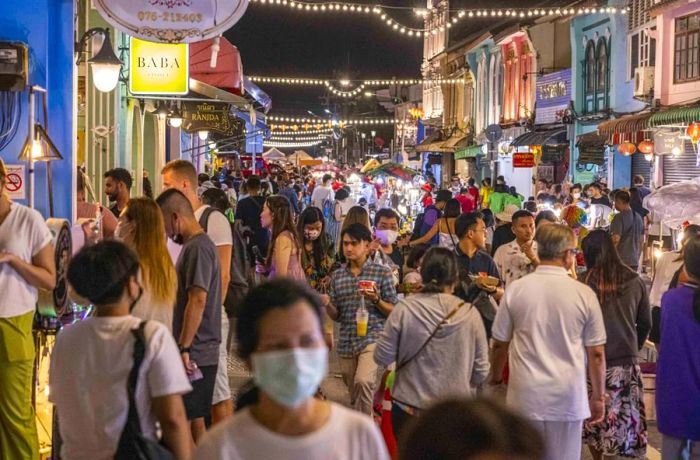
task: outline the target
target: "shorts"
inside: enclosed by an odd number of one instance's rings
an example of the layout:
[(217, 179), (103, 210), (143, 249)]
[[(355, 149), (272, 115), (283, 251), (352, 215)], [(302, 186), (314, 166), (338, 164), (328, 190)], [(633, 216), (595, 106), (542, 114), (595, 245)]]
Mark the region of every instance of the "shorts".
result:
[(206, 417), (210, 414), (211, 410), (214, 389), (218, 365), (213, 365), (209, 366), (199, 366), (204, 378), (191, 382), (193, 390), (183, 396), (183, 400), (188, 420)]
[(228, 359), (227, 344), (229, 332), (229, 321), (225, 313), (222, 317), (222, 338), (219, 349), (219, 357), (218, 366), (213, 395), (213, 404), (217, 404), (231, 399), (231, 392), (228, 374)]

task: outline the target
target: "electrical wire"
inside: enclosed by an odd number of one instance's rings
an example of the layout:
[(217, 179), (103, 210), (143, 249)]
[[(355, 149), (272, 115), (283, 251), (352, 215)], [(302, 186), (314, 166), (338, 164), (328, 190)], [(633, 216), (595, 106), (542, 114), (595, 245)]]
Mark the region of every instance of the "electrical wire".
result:
[(0, 151), (9, 145), (13, 140), (17, 134), (22, 112), (22, 106), (20, 102), (21, 92), (16, 92), (0, 91)]

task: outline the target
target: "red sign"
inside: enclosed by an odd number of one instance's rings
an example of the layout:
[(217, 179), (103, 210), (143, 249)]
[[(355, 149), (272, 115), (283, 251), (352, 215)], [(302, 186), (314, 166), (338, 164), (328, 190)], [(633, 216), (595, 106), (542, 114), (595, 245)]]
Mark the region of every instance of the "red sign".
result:
[(513, 168), (530, 168), (535, 166), (535, 158), (533, 153), (528, 152), (526, 153), (513, 153)]

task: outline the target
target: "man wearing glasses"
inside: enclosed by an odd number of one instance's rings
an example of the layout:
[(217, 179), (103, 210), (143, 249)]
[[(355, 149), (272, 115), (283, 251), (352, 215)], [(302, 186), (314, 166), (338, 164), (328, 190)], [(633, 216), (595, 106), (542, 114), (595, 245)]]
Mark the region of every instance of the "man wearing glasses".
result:
[[(594, 292), (587, 286), (569, 277), (568, 268), (572, 266), (576, 250), (576, 239), (572, 230), (565, 225), (551, 224), (540, 227), (536, 234), (538, 265), (534, 272), (509, 284), (496, 314), (492, 330), (493, 340), (490, 384), (496, 386), (502, 384), (502, 372), (507, 359), (510, 367), (507, 401), (509, 405), (528, 417), (542, 432), (547, 446), (546, 460), (579, 460), (581, 453), (581, 432), (583, 423), (596, 424), (601, 422), (605, 414), (605, 361), (604, 348), (606, 336), (600, 305)], [(591, 386), (590, 395), (587, 389), (587, 371)]]

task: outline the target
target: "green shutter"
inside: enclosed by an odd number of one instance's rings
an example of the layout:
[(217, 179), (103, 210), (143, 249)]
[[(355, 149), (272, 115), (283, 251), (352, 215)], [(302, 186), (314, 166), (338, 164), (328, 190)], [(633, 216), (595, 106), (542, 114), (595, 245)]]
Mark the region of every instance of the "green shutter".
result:
[(688, 124), (700, 121), (700, 106), (678, 108), (655, 113), (649, 118), (649, 126), (653, 127), (665, 125), (680, 124)]

